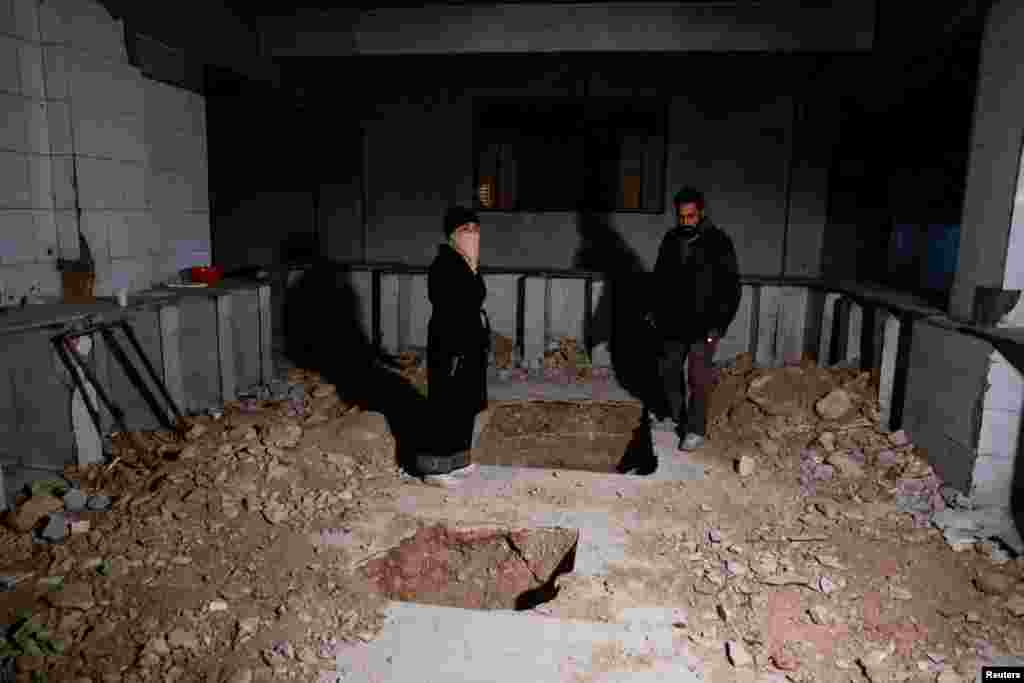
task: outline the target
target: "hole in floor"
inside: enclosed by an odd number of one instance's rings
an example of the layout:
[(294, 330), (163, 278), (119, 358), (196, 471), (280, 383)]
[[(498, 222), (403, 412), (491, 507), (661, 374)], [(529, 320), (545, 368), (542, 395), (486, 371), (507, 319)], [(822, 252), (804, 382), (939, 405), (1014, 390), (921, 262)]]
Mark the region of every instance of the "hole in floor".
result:
[(478, 464), (544, 468), (572, 469), (613, 474), (624, 458), (639, 461), (654, 455), (649, 428), (641, 426), (642, 407), (636, 404), (607, 402), (535, 401), (501, 405), (496, 408), (481, 436), (479, 447), (474, 451), (473, 458)]
[(457, 529), (436, 525), (424, 528), (383, 555), (364, 564), (360, 570), (378, 592), (393, 600), (474, 609), (505, 609), (526, 610), (553, 599), (557, 593), (555, 582), (559, 575), (573, 571), (579, 530), (556, 527), (521, 529)]

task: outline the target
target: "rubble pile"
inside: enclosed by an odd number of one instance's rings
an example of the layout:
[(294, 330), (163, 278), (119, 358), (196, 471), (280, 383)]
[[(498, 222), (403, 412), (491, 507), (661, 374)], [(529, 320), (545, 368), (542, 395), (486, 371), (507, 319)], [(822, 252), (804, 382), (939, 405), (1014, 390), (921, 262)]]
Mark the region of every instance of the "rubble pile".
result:
[(194, 681), (315, 680), (320, 670), (334, 670), (333, 653), (347, 641), (368, 640), (379, 627), (380, 597), (346, 574), (346, 550), (310, 543), (310, 536), (361, 519), (365, 504), (398, 478), (394, 441), (384, 416), (343, 404), (334, 388), (315, 375), (293, 370), (288, 379), (287, 400), (246, 399), (228, 404), (219, 415), (188, 418), (183, 435), (168, 431), (134, 435), (149, 451), (143, 454), (126, 435), (116, 435), (111, 463), (65, 469), (65, 481), (38, 487), (19, 499), (0, 534), (5, 553), (0, 570), (5, 598), (0, 624), (10, 625), (0, 644), (0, 659), (16, 655), (19, 681)]

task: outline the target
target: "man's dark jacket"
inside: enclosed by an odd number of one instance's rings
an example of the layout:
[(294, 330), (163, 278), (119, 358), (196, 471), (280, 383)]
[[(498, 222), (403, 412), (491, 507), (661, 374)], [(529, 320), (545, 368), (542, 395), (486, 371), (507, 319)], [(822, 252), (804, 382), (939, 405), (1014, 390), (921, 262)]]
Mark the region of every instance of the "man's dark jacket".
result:
[(653, 275), (653, 306), (654, 320), (659, 334), (663, 339), (690, 342), (698, 341), (714, 329), (724, 336), (736, 313), (741, 299), (741, 291), (736, 254), (730, 236), (706, 219), (698, 227), (695, 238), (687, 239), (687, 230), (679, 225), (667, 232), (660, 247)]

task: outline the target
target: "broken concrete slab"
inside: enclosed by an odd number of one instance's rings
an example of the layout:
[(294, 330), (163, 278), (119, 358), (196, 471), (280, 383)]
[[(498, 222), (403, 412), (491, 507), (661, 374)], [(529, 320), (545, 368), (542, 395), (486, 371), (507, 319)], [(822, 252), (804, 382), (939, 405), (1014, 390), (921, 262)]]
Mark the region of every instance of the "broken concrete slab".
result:
[(969, 510), (958, 510), (946, 508), (933, 514), (931, 518), (932, 524), (943, 531), (948, 543), (952, 546), (956, 543), (969, 543), (973, 546), (975, 542), (983, 541), (997, 537), (1019, 555), (1024, 554), (1024, 541), (1017, 529), (1010, 509), (1001, 507), (981, 507)]
[[(577, 680), (580, 675), (599, 680), (662, 681), (671, 680), (680, 683), (696, 683), (702, 679), (673, 640), (674, 630), (671, 626), (641, 626), (634, 622), (624, 624), (561, 620), (538, 615), (501, 611), (480, 611), (402, 603), (389, 603), (385, 611), (384, 626), (377, 638), (362, 646), (345, 648), (336, 656), (337, 675), (343, 680), (421, 680), (427, 683), (512, 682), (560, 683)], [(641, 657), (654, 660), (659, 666), (647, 676), (632, 671), (627, 678), (617, 679), (614, 672), (600, 672), (596, 655), (605, 647), (616, 647), (627, 657)]]

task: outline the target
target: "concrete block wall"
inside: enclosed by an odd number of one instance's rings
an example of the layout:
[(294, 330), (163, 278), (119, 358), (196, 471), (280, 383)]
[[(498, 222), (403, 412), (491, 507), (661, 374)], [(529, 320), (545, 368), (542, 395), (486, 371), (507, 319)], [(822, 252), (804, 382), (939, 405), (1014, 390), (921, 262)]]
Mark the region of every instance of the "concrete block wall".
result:
[(5, 122), (0, 135), (0, 188), (0, 287), (3, 303), (11, 304), (30, 292), (43, 297), (60, 297), (61, 287), (55, 260), (78, 258), (78, 230), (87, 238), (97, 264), (96, 295), (112, 295), (119, 289), (139, 290), (171, 277), (180, 268), (209, 260), (210, 243), (203, 97), (145, 79), (127, 60), (122, 27), (97, 1), (69, 0), (41, 3), (30, 0), (0, 0), (0, 114)]
[[(269, 348), (269, 292), (264, 288), (241, 287), (215, 295), (194, 292), (156, 306), (132, 309), (127, 317), (145, 353), (181, 411), (193, 413), (217, 407), (237, 397), (237, 391), (269, 380), (274, 369), (264, 360)], [(51, 340), (55, 332), (46, 328), (19, 332), (0, 332), (0, 378), (0, 474), (5, 474), (10, 488), (36, 476), (47, 476), (76, 461), (76, 442), (72, 418), (73, 381), (55, 352)], [(161, 429), (161, 425), (100, 334), (93, 334), (88, 362), (107, 395), (121, 407), (129, 430)], [(126, 337), (117, 327), (113, 334), (169, 417), (171, 411)], [(119, 429), (105, 405), (99, 408), (103, 432)]]
[(990, 366), (986, 380), (987, 388), (984, 398), (977, 448), (977, 458), (974, 464), (972, 479), (972, 494), (978, 501), (994, 501), (1009, 500), (1013, 489), (1015, 460), (1020, 442), (1021, 417), (1024, 404), (1024, 380), (1020, 370), (998, 351), (993, 351), (989, 357)]

